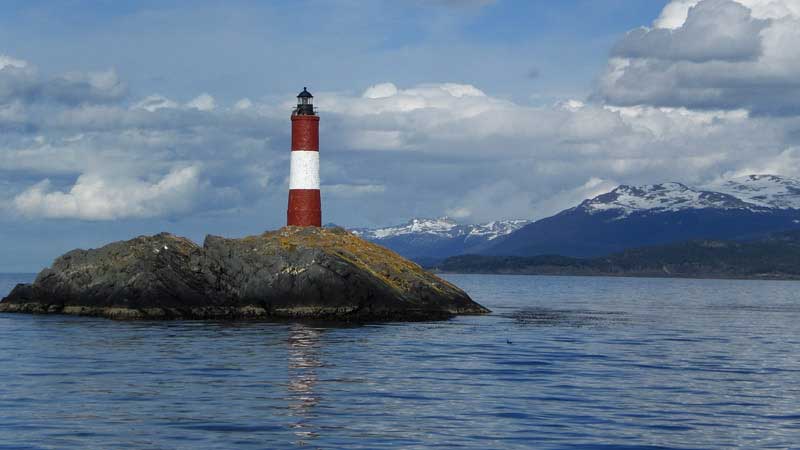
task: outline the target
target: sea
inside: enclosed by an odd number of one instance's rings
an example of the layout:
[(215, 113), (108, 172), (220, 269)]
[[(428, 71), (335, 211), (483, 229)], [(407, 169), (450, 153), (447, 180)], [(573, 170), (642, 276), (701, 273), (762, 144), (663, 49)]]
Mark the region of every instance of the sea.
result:
[[(445, 275), (494, 313), (486, 316), (463, 316), (442, 322), (331, 326), (313, 323), (219, 322), (120, 322), (97, 318), (0, 314), (0, 449), (379, 449), (384, 448), (529, 449), (639, 449), (800, 448), (800, 282), (473, 275)], [(5, 295), (15, 283), (31, 281), (34, 275), (0, 275), (0, 295)]]

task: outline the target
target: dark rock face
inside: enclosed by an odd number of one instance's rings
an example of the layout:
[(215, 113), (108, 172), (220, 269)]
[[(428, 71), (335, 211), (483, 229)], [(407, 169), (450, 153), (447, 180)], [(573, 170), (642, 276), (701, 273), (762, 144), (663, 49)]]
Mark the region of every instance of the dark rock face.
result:
[(99, 249), (72, 251), (58, 258), (51, 268), (43, 270), (32, 285), (19, 285), (0, 304), (0, 312), (53, 313), (102, 316), (117, 319), (230, 319), (301, 318), (351, 321), (444, 319), (456, 314), (480, 314), (490, 312), (470, 299), (466, 293), (389, 250), (361, 239), (339, 228), (328, 229), (287, 227), (277, 231), (240, 239), (230, 239), (208, 236), (202, 248), (187, 239), (164, 233), (111, 244)]

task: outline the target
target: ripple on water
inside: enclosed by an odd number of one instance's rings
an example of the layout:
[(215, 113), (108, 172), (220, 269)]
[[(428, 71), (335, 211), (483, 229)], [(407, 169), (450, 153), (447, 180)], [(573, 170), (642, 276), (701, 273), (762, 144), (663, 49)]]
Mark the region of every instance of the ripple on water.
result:
[(583, 309), (559, 309), (540, 307), (530, 307), (517, 310), (511, 313), (505, 314), (502, 316), (512, 319), (520, 325), (553, 326), (583, 327), (592, 326), (596, 327), (601, 326), (610, 326), (619, 325), (627, 323), (630, 319), (625, 313), (614, 311), (602, 311)]
[[(0, 315), (0, 448), (137, 448), (405, 448), (451, 447), (456, 448), (652, 449), (792, 447), (796, 444), (800, 390), (795, 387), (800, 360), (795, 357), (800, 313), (795, 297), (800, 283), (691, 280), (452, 275), (448, 277), (497, 314), (461, 317), (446, 322), (338, 327), (295, 323), (153, 322), (130, 323), (75, 317)], [(0, 276), (0, 295), (33, 276)]]

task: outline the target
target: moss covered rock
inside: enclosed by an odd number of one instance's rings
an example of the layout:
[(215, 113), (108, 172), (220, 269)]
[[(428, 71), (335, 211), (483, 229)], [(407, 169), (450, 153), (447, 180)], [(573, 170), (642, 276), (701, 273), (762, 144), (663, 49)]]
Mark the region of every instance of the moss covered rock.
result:
[(466, 293), (389, 250), (361, 239), (342, 229), (286, 227), (276, 231), (239, 239), (208, 236), (202, 248), (187, 239), (165, 233), (110, 244), (98, 249), (72, 251), (58, 258), (52, 267), (41, 272), (33, 284), (19, 285), (0, 304), (0, 312), (54, 313), (102, 316), (117, 319), (243, 319), (298, 318), (351, 321), (446, 319), (456, 314), (481, 314), (489, 311), (470, 299)]

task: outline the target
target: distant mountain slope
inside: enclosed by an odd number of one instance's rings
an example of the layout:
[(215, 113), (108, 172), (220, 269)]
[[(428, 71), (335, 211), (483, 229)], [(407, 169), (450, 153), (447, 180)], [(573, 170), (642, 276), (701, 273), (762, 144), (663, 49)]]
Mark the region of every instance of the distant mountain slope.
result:
[(633, 276), (705, 278), (792, 279), (800, 279), (800, 230), (772, 234), (760, 239), (746, 242), (701, 240), (633, 249), (605, 257), (586, 259), (547, 255), (530, 257), (469, 255), (448, 258), (436, 268), (444, 272), (518, 274)]
[(577, 207), (590, 214), (594, 214), (611, 211), (620, 219), (638, 212), (656, 213), (706, 209), (733, 210), (743, 209), (748, 210), (760, 210), (766, 208), (761, 206), (748, 203), (732, 195), (718, 192), (694, 189), (680, 183), (673, 182), (653, 185), (635, 186), (622, 185), (610, 192), (585, 201)]
[(374, 229), (361, 228), (350, 230), (355, 234), (363, 238), (383, 245), (406, 257), (421, 261), (440, 260), (449, 256), (461, 254), (479, 249), (484, 245), (496, 239), (519, 229), (530, 222), (521, 220), (495, 221), (483, 224), (462, 225), (449, 218), (444, 217), (436, 219), (413, 219), (403, 225)]
[(726, 194), (736, 197), (750, 204), (769, 208), (788, 209), (800, 209), (800, 180), (772, 175), (750, 175), (745, 177), (737, 178), (706, 186), (707, 189)]
[(509, 235), (499, 238), (477, 253), (492, 255), (527, 256), (550, 254), (578, 257), (602, 256), (629, 248), (662, 244), (697, 239), (744, 239), (756, 237), (771, 232), (800, 228), (800, 181), (771, 175), (753, 175), (698, 189), (678, 183), (669, 183), (640, 186), (622, 185), (610, 192), (585, 201), (575, 207), (525, 226)]

